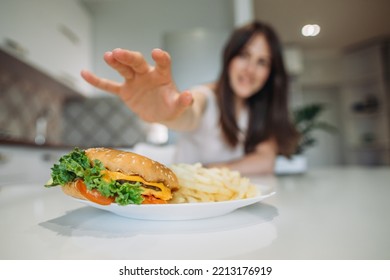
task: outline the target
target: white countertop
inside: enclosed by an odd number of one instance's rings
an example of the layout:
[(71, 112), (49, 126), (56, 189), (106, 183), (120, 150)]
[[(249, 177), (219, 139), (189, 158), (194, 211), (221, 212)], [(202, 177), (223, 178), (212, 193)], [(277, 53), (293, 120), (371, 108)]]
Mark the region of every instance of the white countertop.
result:
[(34, 177), (33, 183), (20, 183), (0, 181), (0, 259), (390, 259), (390, 168), (355, 168), (337, 167), (320, 170), (310, 170), (304, 175), (296, 176), (253, 178), (254, 182), (273, 187), (276, 191), (275, 195), (261, 202), (242, 208), (223, 216), (207, 219), (183, 221), (161, 221), (139, 220), (126, 218), (81, 204), (64, 195), (60, 188), (45, 189), (43, 185), (47, 178), (42, 178), (42, 183), (35, 182), (39, 179)]

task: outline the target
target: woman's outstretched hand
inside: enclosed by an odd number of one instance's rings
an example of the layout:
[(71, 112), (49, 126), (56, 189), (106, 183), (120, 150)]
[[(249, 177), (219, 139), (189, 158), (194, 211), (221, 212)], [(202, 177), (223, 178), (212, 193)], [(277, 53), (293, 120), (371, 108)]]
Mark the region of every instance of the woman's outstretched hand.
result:
[(178, 117), (192, 104), (193, 100), (192, 94), (188, 91), (180, 93), (173, 81), (171, 73), (171, 60), (168, 53), (159, 49), (154, 49), (151, 54), (156, 66), (149, 65), (141, 53), (122, 49), (116, 49), (111, 52), (105, 53), (104, 58), (107, 64), (117, 71), (125, 80), (121, 83), (98, 77), (85, 69), (81, 73), (82, 77), (90, 84), (102, 90), (118, 95), (130, 109), (142, 119), (148, 122), (167, 122), (175, 120)]

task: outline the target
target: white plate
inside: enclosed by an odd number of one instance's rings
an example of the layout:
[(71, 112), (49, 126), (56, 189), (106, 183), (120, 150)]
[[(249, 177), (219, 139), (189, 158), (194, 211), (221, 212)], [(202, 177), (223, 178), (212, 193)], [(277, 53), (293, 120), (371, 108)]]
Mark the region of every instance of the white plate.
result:
[(101, 205), (86, 200), (74, 199), (80, 202), (96, 208), (108, 211), (123, 217), (146, 220), (187, 220), (209, 218), (223, 215), (231, 212), (239, 208), (251, 205), (271, 196), (276, 193), (274, 191), (265, 193), (263, 191), (262, 194), (252, 198), (236, 200), (217, 202), (192, 203), (172, 204), (156, 204), (134, 205), (121, 206), (114, 203), (107, 206)]

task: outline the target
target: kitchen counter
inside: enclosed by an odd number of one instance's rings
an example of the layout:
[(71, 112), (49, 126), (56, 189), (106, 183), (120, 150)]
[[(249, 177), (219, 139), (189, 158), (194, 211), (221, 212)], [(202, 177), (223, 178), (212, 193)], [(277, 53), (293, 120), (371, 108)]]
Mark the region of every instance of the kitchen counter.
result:
[[(315, 170), (309, 170), (305, 175), (272, 177), (252, 177), (253, 182), (273, 188), (276, 194), (258, 203), (237, 210), (225, 215), (207, 219), (180, 221), (158, 221), (129, 219), (82, 204), (63, 194), (60, 188), (47, 189), (42, 186), (48, 178), (41, 178), (41, 183), (36, 176), (32, 182), (0, 181), (0, 219), (2, 224), (0, 234), (0, 259), (390, 259), (390, 221), (388, 217), (390, 212), (390, 168), (335, 167)], [(19, 172), (16, 176), (23, 177), (23, 173)]]

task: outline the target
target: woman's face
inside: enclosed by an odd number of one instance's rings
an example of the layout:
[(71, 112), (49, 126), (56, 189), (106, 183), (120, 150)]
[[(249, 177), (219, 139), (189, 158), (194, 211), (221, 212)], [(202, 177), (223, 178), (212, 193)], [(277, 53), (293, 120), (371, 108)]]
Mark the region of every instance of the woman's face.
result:
[(254, 94), (263, 87), (269, 77), (271, 66), (271, 51), (268, 42), (263, 34), (259, 34), (251, 38), (239, 54), (231, 60), (229, 67), (230, 84), (237, 97), (244, 99), (248, 98)]

